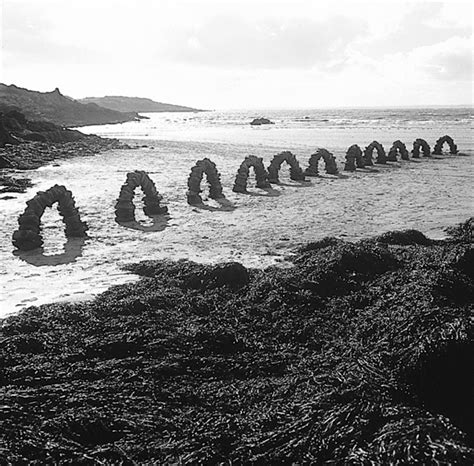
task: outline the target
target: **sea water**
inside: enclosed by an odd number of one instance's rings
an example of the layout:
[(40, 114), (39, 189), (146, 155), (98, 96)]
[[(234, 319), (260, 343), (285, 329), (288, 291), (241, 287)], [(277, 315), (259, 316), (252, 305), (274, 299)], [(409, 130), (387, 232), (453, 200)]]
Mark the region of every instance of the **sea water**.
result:
[[(27, 173), (35, 187), (10, 199), (0, 199), (0, 316), (29, 306), (56, 301), (73, 301), (87, 299), (111, 286), (137, 279), (120, 268), (126, 263), (152, 259), (188, 259), (205, 263), (237, 261), (249, 267), (289, 266), (288, 258), (299, 245), (328, 236), (354, 240), (379, 234), (387, 230), (415, 228), (434, 238), (445, 237), (444, 227), (458, 223), (473, 215), (473, 159), (474, 147), (472, 127), (473, 111), (469, 108), (428, 108), (424, 109), (363, 109), (214, 111), (194, 113), (150, 113), (141, 121), (81, 128), (83, 132), (118, 138), (136, 147), (130, 150), (114, 150), (90, 157), (79, 157), (57, 162)], [(65, 239), (62, 223), (56, 209), (47, 209), (42, 221), (44, 250), (16, 253), (10, 239), (27, 200), (56, 183), (63, 184), (72, 191), (83, 220), (89, 224), (89, 239)], [(248, 154), (262, 157), (267, 167), (275, 153), (288, 150), (294, 153), (303, 169), (307, 168), (309, 156), (320, 146), (335, 154), (342, 177), (326, 176), (321, 162), (321, 176), (306, 183), (290, 181), (287, 166), (283, 166), (280, 175), (281, 184), (268, 191), (256, 189), (251, 174), (248, 194), (232, 193), (232, 187), (238, 167)], [(410, 151), (415, 138), (423, 138), (433, 147), (436, 140), (446, 134), (453, 137), (464, 156), (445, 155), (374, 166), (371, 170), (343, 171), (345, 152), (350, 145), (358, 144), (362, 149), (375, 139), (388, 151), (394, 140), (401, 139)], [(135, 195), (137, 224), (125, 227), (114, 222), (114, 206), (127, 172), (144, 169), (154, 182), (169, 210), (169, 216), (152, 220), (143, 215), (141, 192)], [(187, 180), (192, 166), (205, 156), (217, 163), (228, 204), (224, 206), (208, 199), (205, 180), (202, 185), (206, 208), (191, 207), (186, 203)], [(252, 119), (261, 116), (268, 118), (275, 124), (255, 127), (249, 124)]]

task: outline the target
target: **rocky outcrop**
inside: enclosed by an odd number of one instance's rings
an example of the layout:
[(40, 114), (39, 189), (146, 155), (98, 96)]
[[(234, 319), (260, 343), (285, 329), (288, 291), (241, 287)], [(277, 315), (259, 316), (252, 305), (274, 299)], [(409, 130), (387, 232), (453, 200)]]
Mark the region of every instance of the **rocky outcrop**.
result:
[(134, 192), (137, 187), (141, 187), (145, 195), (144, 200), (144, 211), (145, 215), (150, 216), (159, 215), (168, 213), (168, 208), (160, 205), (163, 198), (158, 192), (153, 182), (145, 171), (135, 171), (127, 174), (126, 183), (121, 187), (120, 194), (115, 206), (115, 219), (118, 223), (135, 222), (135, 206), (133, 202)]
[(401, 141), (399, 140), (395, 140), (390, 149), (387, 157), (387, 161), (392, 162), (397, 162), (398, 160), (397, 156), (399, 155), (400, 156), (402, 160), (409, 160), (409, 154), (405, 144)]
[(361, 149), (356, 143), (348, 148), (346, 155), (346, 159), (344, 169), (346, 171), (354, 171), (358, 168), (364, 168), (366, 164), (362, 154)]
[(319, 163), (322, 157), (323, 161), (324, 159), (326, 173), (334, 175), (338, 174), (338, 170), (335, 157), (332, 153), (327, 150), (323, 148), (319, 148), (315, 153), (311, 155), (308, 162), (309, 164), (304, 173), (307, 176), (314, 177), (319, 176)]
[(34, 121), (28, 120), (24, 114), (14, 109), (5, 109), (0, 118), (0, 134), (2, 133), (1, 124), (3, 124), (4, 130), (15, 140), (9, 144), (17, 144), (23, 141), (30, 141), (50, 143), (63, 143), (77, 141), (87, 136), (76, 130), (70, 130), (46, 121)]
[(269, 182), (275, 184), (279, 183), (279, 171), (283, 162), (289, 163), (290, 167), (290, 179), (296, 181), (305, 181), (305, 176), (301, 168), (297, 159), (292, 153), (288, 151), (284, 151), (274, 156), (268, 168), (269, 178)]
[(249, 175), (250, 168), (253, 167), (254, 169), (256, 180), (256, 187), (263, 189), (271, 187), (271, 185), (268, 179), (268, 173), (263, 164), (263, 158), (250, 155), (245, 158), (238, 170), (233, 187), (233, 192), (246, 193), (247, 191), (247, 182)]
[(275, 123), (266, 118), (261, 117), (259, 118), (255, 118), (251, 123), (250, 121), (250, 125), (257, 126), (262, 125), (273, 124)]
[(219, 173), (214, 162), (207, 158), (205, 158), (196, 162), (195, 166), (192, 167), (188, 180), (187, 202), (191, 205), (199, 205), (203, 203), (200, 193), (202, 192), (201, 187), (201, 182), (205, 173), (209, 184), (209, 197), (212, 199), (225, 199)]
[(433, 154), (438, 155), (442, 155), (443, 151), (442, 151), (444, 143), (448, 144), (450, 150), (450, 154), (454, 155), (458, 153), (457, 146), (454, 142), (454, 141), (450, 136), (446, 135), (441, 137), (436, 141), (433, 151)]
[(423, 157), (430, 157), (431, 153), (429, 152), (431, 151), (430, 147), (426, 141), (423, 139), (419, 138), (414, 141), (413, 146), (412, 154), (413, 158), (420, 158), (420, 149), (421, 149)]
[(76, 208), (72, 193), (63, 186), (55, 185), (53, 187), (43, 192), (39, 192), (31, 200), (27, 201), (27, 207), (18, 220), (19, 224), (19, 229), (14, 232), (12, 238), (14, 247), (23, 250), (30, 250), (41, 247), (43, 243), (40, 226), (42, 216), (46, 208), (58, 202), (58, 210), (65, 224), (65, 235), (68, 237), (86, 237), (87, 224), (81, 221), (78, 209)]
[(381, 164), (385, 164), (387, 161), (385, 150), (379, 142), (374, 140), (365, 148), (364, 153), (364, 162), (366, 166), (373, 166), (373, 154), (374, 148), (377, 152), (377, 157), (374, 163)]
[(18, 139), (13, 136), (5, 126), (4, 123), (4, 118), (2, 114), (0, 114), (0, 147), (4, 147), (8, 144), (13, 145), (19, 144), (19, 143)]

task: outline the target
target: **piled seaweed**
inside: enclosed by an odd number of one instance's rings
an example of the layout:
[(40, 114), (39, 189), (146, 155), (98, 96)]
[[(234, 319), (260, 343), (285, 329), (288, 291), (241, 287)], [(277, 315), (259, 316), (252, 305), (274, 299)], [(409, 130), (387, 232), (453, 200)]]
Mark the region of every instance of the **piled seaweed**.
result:
[(457, 464), (473, 464), (474, 457), (471, 403), (473, 358), (472, 305), (474, 295), (472, 245), (461, 236), (454, 240), (425, 242), (420, 232), (408, 231), (354, 243), (329, 238), (307, 245), (296, 253), (292, 269), (248, 270), (236, 263), (207, 266), (187, 262), (147, 261), (128, 267), (143, 277), (137, 283), (114, 287), (91, 302), (33, 307), (4, 321), (0, 336), (0, 462), (75, 463), (256, 463)]

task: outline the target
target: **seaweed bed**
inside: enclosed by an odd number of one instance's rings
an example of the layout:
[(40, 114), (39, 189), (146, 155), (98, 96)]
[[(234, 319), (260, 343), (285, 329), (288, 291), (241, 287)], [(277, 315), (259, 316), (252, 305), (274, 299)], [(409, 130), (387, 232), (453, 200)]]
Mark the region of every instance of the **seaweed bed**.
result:
[(449, 464), (474, 464), (474, 422), (472, 410), (473, 344), (472, 319), (474, 284), (473, 218), (451, 231), (450, 240), (431, 241), (418, 231), (393, 232), (353, 244), (330, 237), (303, 247), (295, 256), (292, 269), (248, 270), (236, 263), (205, 266), (189, 262), (145, 261), (128, 267), (143, 278), (136, 283), (114, 287), (88, 303), (35, 306), (4, 320), (0, 335), (0, 462), (117, 464), (158, 463), (260, 463)]

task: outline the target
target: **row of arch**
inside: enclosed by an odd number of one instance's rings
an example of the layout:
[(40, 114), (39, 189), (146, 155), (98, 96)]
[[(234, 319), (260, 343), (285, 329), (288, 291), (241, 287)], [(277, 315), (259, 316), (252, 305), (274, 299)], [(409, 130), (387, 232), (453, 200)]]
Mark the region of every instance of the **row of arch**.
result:
[[(30, 250), (41, 247), (43, 243), (40, 227), (41, 218), (46, 208), (58, 202), (58, 209), (65, 225), (65, 233), (67, 237), (86, 237), (88, 228), (85, 222), (82, 222), (71, 192), (65, 186), (55, 185), (46, 191), (37, 193), (27, 204), (25, 211), (18, 218), (19, 228), (13, 233), (12, 240), (14, 246), (21, 250)], [(314, 177), (319, 175), (319, 165), (321, 158), (324, 162), (326, 174), (338, 175), (338, 169), (334, 155), (325, 149), (321, 148), (310, 156), (306, 170), (302, 170), (296, 157), (289, 151), (282, 152), (274, 156), (267, 171), (263, 163), (263, 158), (252, 155), (246, 157), (239, 167), (232, 190), (238, 193), (246, 193), (250, 168), (254, 169), (257, 188), (266, 189), (270, 188), (272, 183), (279, 183), (279, 171), (285, 161), (290, 167), (290, 179), (297, 181), (305, 181), (305, 176)], [(115, 206), (115, 220), (122, 225), (135, 221), (135, 206), (133, 201), (136, 188), (141, 187), (144, 194), (144, 213), (149, 216), (163, 215), (168, 213), (167, 207), (161, 205), (163, 198), (157, 190), (155, 185), (146, 172), (138, 170), (127, 174), (125, 183), (121, 187)], [(409, 158), (408, 150), (403, 142), (396, 140), (387, 155), (382, 145), (375, 140), (363, 150), (356, 143), (347, 149), (344, 170), (351, 171), (373, 165), (375, 163), (384, 164), (397, 161), (399, 155), (403, 161)], [(225, 199), (219, 173), (215, 164), (208, 158), (201, 159), (192, 167), (188, 180), (187, 202), (191, 205), (203, 205), (201, 183), (205, 173), (209, 187), (209, 197), (216, 200)], [(429, 157), (431, 153), (429, 145), (422, 139), (416, 139), (413, 145), (412, 156), (419, 159), (420, 153), (425, 157)], [(441, 154), (444, 143), (448, 143), (451, 155), (458, 153), (457, 147), (450, 136), (442, 136), (435, 144), (433, 154)], [(378, 157), (373, 161), (374, 149)]]
[[(369, 166), (373, 166), (374, 162), (378, 164), (385, 164), (388, 162), (397, 162), (399, 157), (403, 160), (409, 160), (409, 153), (405, 145), (401, 140), (395, 141), (387, 154), (383, 146), (378, 141), (374, 141), (367, 146), (364, 151), (356, 144), (349, 147), (346, 153), (346, 160), (344, 170), (349, 171), (353, 171), (357, 168), (363, 168)], [(450, 136), (446, 135), (439, 138), (436, 142), (432, 153), (430, 146), (424, 139), (418, 138), (413, 143), (413, 148), (411, 152), (413, 158), (428, 157), (432, 155), (441, 155), (444, 143), (449, 145), (450, 153), (454, 155), (458, 153), (457, 146)], [(375, 149), (377, 156), (375, 162), (372, 158)]]

